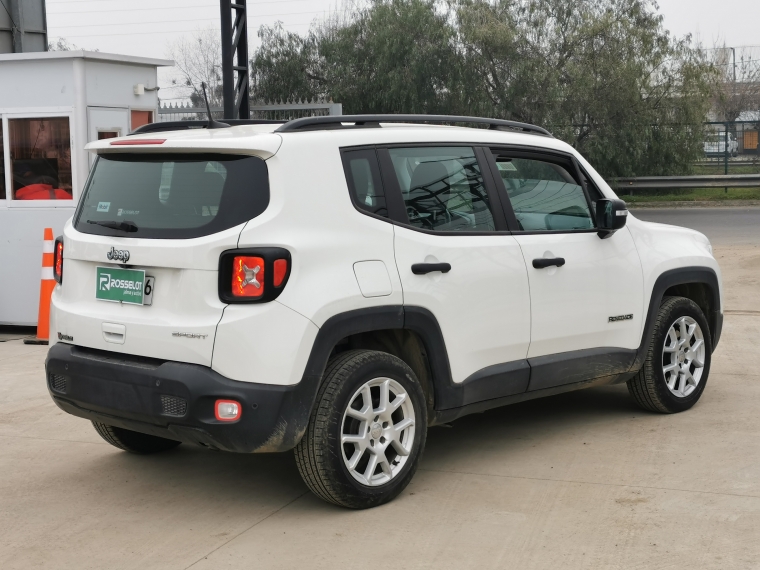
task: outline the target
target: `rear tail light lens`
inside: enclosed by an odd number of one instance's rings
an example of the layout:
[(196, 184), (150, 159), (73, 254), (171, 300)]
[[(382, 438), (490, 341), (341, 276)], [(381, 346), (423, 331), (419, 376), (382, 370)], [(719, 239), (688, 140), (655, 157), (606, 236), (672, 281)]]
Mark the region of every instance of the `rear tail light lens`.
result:
[(223, 252), (220, 257), (219, 272), (219, 299), (225, 303), (258, 303), (271, 301), (278, 297), (287, 285), (292, 266), (292, 257), (287, 249), (276, 247), (262, 247), (231, 250)]
[(53, 272), (55, 281), (60, 284), (62, 283), (62, 276), (63, 254), (63, 241), (61, 237), (55, 239), (53, 258)]
[(266, 272), (264, 259), (260, 257), (246, 256), (236, 256), (233, 261), (232, 282), (231, 290), (234, 297), (263, 297), (265, 290), (265, 278)]
[(215, 416), (218, 421), (224, 421), (229, 422), (238, 420), (241, 416), (242, 411), (242, 407), (239, 402), (232, 400), (220, 400), (215, 401)]
[(273, 283), (274, 287), (280, 287), (283, 283), (287, 274), (288, 268), (288, 261), (285, 259), (278, 259), (274, 261), (274, 266), (273, 275), (274, 273)]

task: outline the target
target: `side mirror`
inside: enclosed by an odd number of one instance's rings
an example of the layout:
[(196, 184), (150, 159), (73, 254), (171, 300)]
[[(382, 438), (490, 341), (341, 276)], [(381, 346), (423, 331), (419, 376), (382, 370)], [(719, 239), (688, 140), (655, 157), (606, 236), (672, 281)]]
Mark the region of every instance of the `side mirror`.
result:
[(624, 227), (626, 223), (628, 214), (627, 206), (623, 200), (617, 199), (602, 199), (597, 201), (596, 206), (596, 218), (598, 231), (598, 235), (601, 239), (605, 239), (611, 236), (618, 230)]

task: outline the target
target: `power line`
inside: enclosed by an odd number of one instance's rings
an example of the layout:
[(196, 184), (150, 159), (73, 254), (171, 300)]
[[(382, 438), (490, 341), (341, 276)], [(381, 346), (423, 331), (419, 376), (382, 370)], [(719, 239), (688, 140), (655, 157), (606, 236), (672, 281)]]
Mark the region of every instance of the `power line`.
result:
[[(171, 23), (208, 21), (210, 18), (197, 18), (193, 19), (189, 19), (165, 21), (155, 21), (131, 22), (121, 22), (109, 24), (105, 23), (96, 24), (74, 25), (57, 25), (56, 28), (70, 28), (91, 27), (114, 26), (141, 25), (140, 26), (159, 24), (171, 24)], [(267, 14), (249, 15), (255, 17), (264, 17), (285, 16), (311, 14), (320, 13), (324, 11), (310, 11), (306, 12), (286, 13)]]
[[(50, 36), (54, 38), (83, 38), (104, 37), (127, 36), (151, 34), (156, 34), (158, 31), (151, 31), (147, 32), (118, 33), (102, 34), (85, 34), (73, 35), (67, 34), (64, 36), (60, 35)], [(193, 29), (175, 30), (166, 30), (166, 33), (184, 33), (197, 31), (197, 27)], [(288, 27), (295, 27), (310, 26), (312, 23), (302, 23), (298, 24), (289, 24)], [(213, 31), (220, 32), (220, 28), (212, 28), (209, 30)]]
[[(86, 2), (94, 2), (101, 3), (109, 1), (124, 1), (122, 0), (63, 0), (56, 2), (48, 2), (48, 5), (53, 6), (67, 4), (76, 4)], [(264, 2), (252, 2), (248, 5), (273, 4), (279, 4), (300, 1), (309, 1), (307, 0), (268, 0)], [(183, 5), (171, 7), (180, 9), (186, 7)], [(206, 4), (210, 7), (219, 7), (215, 4)]]
[[(194, 5), (165, 6), (148, 8), (136, 8), (104, 10), (98, 10), (98, 14), (105, 14), (113, 12), (131, 12), (138, 11), (142, 12), (146, 11), (165, 10), (175, 10), (191, 8), (200, 8), (217, 9), (218, 6), (207, 4), (198, 4)], [(249, 7), (267, 4), (278, 4), (298, 2), (306, 2), (310, 0), (280, 0), (248, 4)], [(88, 14), (92, 14), (94, 10), (80, 10), (78, 11), (56, 12), (47, 11), (49, 15)], [(96, 0), (71, 0), (71, 3), (76, 3), (84, 1), (90, 2)], [(58, 3), (49, 3), (52, 5), (63, 4), (63, 2)], [(109, 0), (100, 0), (104, 2)]]

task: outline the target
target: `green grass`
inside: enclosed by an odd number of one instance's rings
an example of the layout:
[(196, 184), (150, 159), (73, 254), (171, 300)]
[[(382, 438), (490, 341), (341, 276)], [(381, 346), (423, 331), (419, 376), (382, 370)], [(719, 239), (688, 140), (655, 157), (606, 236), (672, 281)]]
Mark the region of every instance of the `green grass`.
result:
[[(694, 166), (694, 175), (720, 175), (725, 174), (725, 165), (721, 162), (711, 162), (709, 163), (701, 163)], [(760, 173), (760, 163), (750, 163), (734, 161), (735, 162), (729, 162), (728, 174), (751, 174)]]
[(692, 189), (656, 195), (636, 195), (635, 190), (633, 196), (625, 194), (620, 194), (620, 197), (630, 204), (646, 202), (685, 201), (717, 201), (740, 200), (760, 200), (760, 188), (729, 188), (727, 192), (721, 188), (709, 188), (707, 189)]
[[(626, 195), (622, 189), (620, 197), (630, 204), (648, 202), (690, 201), (694, 202), (711, 201), (746, 200), (760, 200), (760, 188), (729, 188), (727, 192), (722, 188), (705, 188), (701, 189), (689, 189), (659, 192), (655, 194), (643, 194), (650, 191), (634, 191), (634, 196)], [(710, 161), (696, 164), (694, 168), (694, 175), (721, 175), (725, 173), (725, 167), (723, 161)], [(729, 164), (729, 174), (749, 174), (760, 173), (760, 162), (755, 163), (743, 161), (731, 160)]]

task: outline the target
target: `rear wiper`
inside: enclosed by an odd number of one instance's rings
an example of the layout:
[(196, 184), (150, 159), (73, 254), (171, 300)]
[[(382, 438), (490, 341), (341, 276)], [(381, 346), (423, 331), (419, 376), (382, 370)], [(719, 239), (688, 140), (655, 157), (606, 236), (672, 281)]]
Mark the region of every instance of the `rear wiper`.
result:
[(128, 232), (134, 232), (138, 231), (138, 227), (135, 223), (128, 221), (123, 221), (119, 222), (113, 221), (97, 221), (87, 220), (86, 223), (88, 224), (97, 225), (108, 228)]

